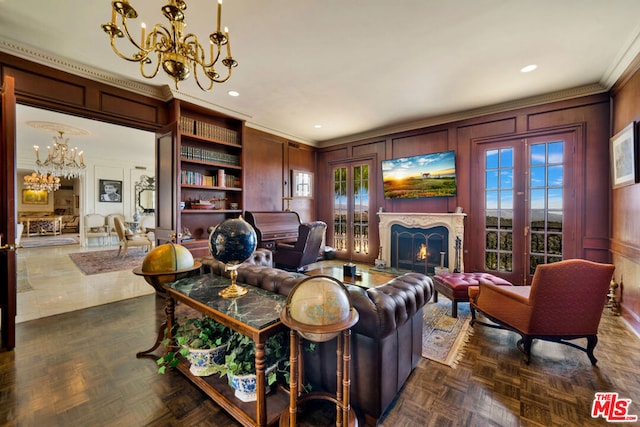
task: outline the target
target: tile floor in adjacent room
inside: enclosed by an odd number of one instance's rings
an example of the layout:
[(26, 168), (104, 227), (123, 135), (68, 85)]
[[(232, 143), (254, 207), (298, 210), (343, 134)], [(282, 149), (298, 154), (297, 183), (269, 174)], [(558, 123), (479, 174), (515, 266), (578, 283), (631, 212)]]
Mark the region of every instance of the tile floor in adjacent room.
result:
[(78, 244), (70, 245), (30, 248), (22, 248), (17, 251), (17, 267), (18, 289), (25, 287), (29, 290), (17, 294), (17, 323), (122, 300), (154, 293), (153, 288), (141, 277), (135, 275), (129, 270), (86, 276), (77, 268), (68, 255), (69, 253), (112, 249), (116, 249), (117, 245), (98, 247), (82, 247)]

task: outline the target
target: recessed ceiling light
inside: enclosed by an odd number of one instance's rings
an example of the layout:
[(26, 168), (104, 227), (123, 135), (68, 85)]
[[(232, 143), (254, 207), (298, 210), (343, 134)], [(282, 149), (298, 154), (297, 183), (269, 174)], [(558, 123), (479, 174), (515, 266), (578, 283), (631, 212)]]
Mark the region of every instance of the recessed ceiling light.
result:
[(229, 90), (231, 91), (228, 91), (228, 95), (234, 97), (238, 97), (240, 95), (239, 92), (233, 90)]
[(535, 70), (536, 68), (537, 70), (537, 65), (533, 64), (526, 66), (521, 69), (520, 71), (523, 73), (527, 73)]
[(320, 124), (316, 124), (315, 123), (314, 128), (318, 129), (322, 128), (322, 125)]

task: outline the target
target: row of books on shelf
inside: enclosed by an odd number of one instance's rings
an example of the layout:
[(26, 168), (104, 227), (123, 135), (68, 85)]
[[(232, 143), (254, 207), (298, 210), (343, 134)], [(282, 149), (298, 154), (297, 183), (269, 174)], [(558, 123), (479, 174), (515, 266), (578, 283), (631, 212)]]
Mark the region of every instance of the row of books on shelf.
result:
[(199, 172), (186, 170), (181, 170), (181, 184), (211, 187), (220, 187), (239, 188), (241, 184), (239, 178), (235, 176), (226, 174), (220, 170), (217, 176), (211, 175), (206, 175)]
[(196, 147), (185, 145), (181, 145), (181, 156), (183, 159), (203, 161), (232, 165), (237, 166), (240, 164), (240, 157), (237, 155)]
[(189, 117), (181, 116), (180, 119), (180, 129), (184, 132), (203, 137), (238, 145), (241, 145), (239, 134), (237, 131), (223, 127), (215, 125), (211, 123), (199, 121)]

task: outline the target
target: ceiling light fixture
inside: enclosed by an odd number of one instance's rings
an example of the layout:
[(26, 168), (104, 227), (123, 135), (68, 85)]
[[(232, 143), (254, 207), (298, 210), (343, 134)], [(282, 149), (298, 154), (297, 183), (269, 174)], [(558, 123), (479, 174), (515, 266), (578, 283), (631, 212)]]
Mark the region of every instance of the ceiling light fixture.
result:
[(234, 97), (238, 97), (240, 95), (239, 92), (233, 90), (229, 90), (231, 91), (228, 91), (228, 95)]
[(60, 179), (57, 177), (50, 174), (45, 175), (34, 172), (30, 175), (24, 175), (24, 188), (29, 190), (40, 191), (45, 191), (50, 192), (58, 190), (60, 187)]
[[(174, 79), (176, 90), (179, 82), (186, 79), (190, 76), (192, 69), (198, 86), (204, 91), (210, 91), (215, 83), (223, 83), (230, 78), (232, 69), (238, 65), (231, 54), (228, 29), (224, 27), (224, 33), (220, 31), (222, 0), (218, 0), (217, 15), (217, 30), (209, 35), (209, 49), (199, 43), (197, 36), (191, 33), (184, 34), (185, 22), (184, 10), (188, 7), (184, 0), (171, 0), (161, 8), (163, 14), (169, 21), (170, 29), (161, 24), (155, 24), (152, 29), (147, 35), (145, 23), (141, 23), (141, 37), (139, 42), (134, 40), (127, 26), (127, 19), (134, 19), (139, 16), (128, 0), (114, 0), (112, 4), (112, 14), (111, 21), (101, 26), (104, 31), (109, 35), (112, 49), (120, 57), (126, 60), (140, 63), (140, 72), (146, 78), (153, 78), (157, 75), (160, 65), (167, 74)], [(125, 36), (137, 51), (130, 56), (121, 53), (115, 45), (116, 38), (124, 38)], [(220, 58), (221, 47), (226, 45), (226, 57), (220, 62), (228, 69), (227, 76), (222, 78), (214, 68)], [(201, 83), (199, 78), (208, 78), (208, 86)], [(122, 29), (116, 23), (117, 14), (120, 16)], [(146, 65), (152, 67), (149, 74), (145, 69)], [(209, 52), (209, 61), (205, 58), (207, 49)], [(156, 65), (151, 57), (157, 55)], [(203, 77), (197, 72), (202, 69)]]
[(63, 138), (64, 132), (59, 130), (59, 136), (53, 136), (53, 147), (47, 146), (48, 151), (46, 160), (42, 162), (39, 156), (39, 146), (34, 145), (34, 149), (36, 157), (36, 172), (41, 175), (51, 175), (55, 177), (62, 176), (68, 179), (76, 178), (83, 174), (86, 167), (84, 163), (83, 151), (78, 151), (78, 148), (69, 149), (68, 139)]
[(536, 68), (537, 70), (537, 65), (533, 64), (526, 66), (520, 69), (520, 70), (522, 73), (526, 73), (534, 71)]

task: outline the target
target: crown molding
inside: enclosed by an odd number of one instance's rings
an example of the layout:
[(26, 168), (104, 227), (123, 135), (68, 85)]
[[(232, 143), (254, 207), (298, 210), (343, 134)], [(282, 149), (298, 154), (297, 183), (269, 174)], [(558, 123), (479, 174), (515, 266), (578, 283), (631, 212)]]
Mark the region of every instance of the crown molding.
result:
[(26, 46), (16, 41), (2, 38), (0, 41), (0, 51), (26, 60), (85, 78), (112, 86), (125, 89), (138, 94), (160, 100), (165, 102), (170, 100), (172, 95), (168, 85), (151, 85), (129, 79), (123, 76), (116, 74), (65, 58), (54, 55), (31, 46)]
[(273, 129), (251, 121), (253, 116), (244, 112), (231, 109), (170, 87), (169, 85), (151, 85), (140, 82), (81, 63), (53, 55), (36, 48), (23, 45), (16, 41), (7, 39), (0, 39), (0, 51), (43, 65), (116, 87), (125, 89), (138, 94), (166, 102), (176, 98), (243, 120), (248, 127), (276, 135), (289, 140), (320, 148), (342, 144), (444, 124), (517, 109), (607, 92), (630, 64), (630, 58), (635, 58), (640, 50), (640, 36), (637, 36), (619, 56), (600, 82), (550, 93), (453, 113), (435, 116), (419, 120), (382, 127), (344, 137), (321, 141), (308, 140)]
[(607, 92), (609, 88), (600, 83), (592, 84), (540, 95), (468, 110), (430, 117), (417, 121), (408, 122), (380, 128), (344, 137), (319, 142), (317, 146), (321, 148), (389, 135), (424, 128), (471, 119), (478, 117), (524, 108), (577, 98)]
[(640, 31), (637, 30), (632, 33), (633, 35), (629, 42), (625, 46), (614, 60), (611, 65), (604, 74), (601, 80), (602, 84), (609, 89), (613, 88), (615, 84), (619, 84), (619, 80), (624, 79), (626, 74), (629, 74), (631, 67), (637, 67), (638, 56), (640, 53)]

